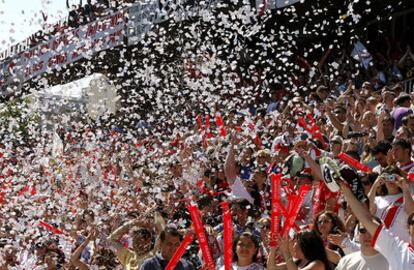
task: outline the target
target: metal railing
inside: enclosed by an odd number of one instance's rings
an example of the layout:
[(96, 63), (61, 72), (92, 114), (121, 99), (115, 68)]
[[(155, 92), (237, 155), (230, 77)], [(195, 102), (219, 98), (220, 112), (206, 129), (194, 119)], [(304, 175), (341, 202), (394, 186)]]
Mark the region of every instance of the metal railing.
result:
[(414, 77), (409, 79), (408, 79), (401, 82), (402, 86), (404, 87), (404, 91), (408, 93), (414, 92), (413, 91), (414, 81)]

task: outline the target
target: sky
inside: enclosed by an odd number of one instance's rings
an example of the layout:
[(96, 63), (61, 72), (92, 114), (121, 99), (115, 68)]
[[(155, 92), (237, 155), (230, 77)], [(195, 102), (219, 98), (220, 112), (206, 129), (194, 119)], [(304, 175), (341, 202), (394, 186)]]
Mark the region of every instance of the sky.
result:
[[(66, 0), (0, 0), (0, 52), (6, 49), (11, 45), (15, 44), (23, 40), (40, 29), (43, 21), (41, 13), (42, 9), (48, 14), (48, 23), (54, 23), (66, 17), (68, 12), (66, 5)], [(71, 0), (70, 3), (75, 2)]]

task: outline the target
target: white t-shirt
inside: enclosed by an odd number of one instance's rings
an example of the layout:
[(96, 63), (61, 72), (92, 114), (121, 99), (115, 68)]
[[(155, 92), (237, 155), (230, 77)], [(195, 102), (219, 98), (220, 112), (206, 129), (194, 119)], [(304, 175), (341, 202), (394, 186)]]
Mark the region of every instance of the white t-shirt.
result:
[(378, 250), (387, 260), (391, 270), (403, 270), (414, 269), (414, 250), (412, 246), (407, 242), (403, 241), (396, 237), (388, 230), (381, 224), (374, 235), (372, 243), (376, 250)]
[(388, 263), (385, 257), (380, 253), (376, 255), (372, 256), (364, 256), (360, 251), (344, 256), (340, 261), (335, 270), (390, 270)]
[(229, 197), (246, 199), (249, 203), (253, 204), (254, 202), (254, 200), (241, 181), (239, 177), (237, 177), (233, 184), (231, 186), (231, 193)]
[(384, 169), (381, 165), (378, 165), (374, 167), (372, 171), (380, 175)]
[[(255, 263), (253, 263), (247, 266), (242, 267), (237, 265), (237, 263), (234, 263), (232, 264), (233, 270), (265, 270), (265, 269), (262, 265)], [(223, 265), (220, 269), (220, 270), (224, 270), (225, 268)]]
[[(407, 220), (408, 216), (404, 210), (404, 206), (402, 204), (397, 211), (398, 211), (389, 229), (393, 234), (397, 236), (402, 240), (408, 242), (409, 240), (409, 235), (407, 227)], [(380, 218), (383, 222), (387, 212), (388, 207), (404, 195), (400, 194), (397, 194), (393, 195), (379, 196), (375, 197), (375, 204), (377, 207), (376, 216)]]

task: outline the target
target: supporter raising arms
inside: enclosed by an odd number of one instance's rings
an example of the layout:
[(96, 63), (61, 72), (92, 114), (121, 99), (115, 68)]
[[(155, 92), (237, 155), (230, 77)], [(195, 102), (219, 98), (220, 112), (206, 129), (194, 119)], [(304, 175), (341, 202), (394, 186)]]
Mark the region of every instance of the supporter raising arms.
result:
[[(382, 219), (386, 228), (403, 240), (408, 241), (409, 237), (406, 228), (405, 222), (408, 216), (414, 209), (414, 203), (410, 191), (409, 185), (405, 179), (402, 176), (401, 170), (394, 166), (388, 166), (374, 183), (368, 195), (370, 203), (370, 213)], [(376, 196), (377, 194), (381, 194), (381, 196)]]
[(347, 184), (341, 182), (340, 184), (342, 192), (353, 212), (362, 225), (373, 237), (372, 244), (387, 260), (391, 269), (396, 270), (400, 270), (413, 269), (414, 263), (414, 250), (412, 246), (414, 243), (414, 213), (411, 213), (408, 217), (407, 222), (410, 242), (403, 241), (390, 232), (384, 225), (374, 220), (368, 209), (363, 206), (356, 198)]
[[(131, 270), (138, 269), (146, 258), (153, 255), (150, 251), (151, 243), (152, 239), (151, 234), (152, 229), (151, 226), (152, 225), (149, 217), (141, 219), (135, 219), (127, 222), (112, 233), (107, 239), (107, 240), (112, 247), (116, 255), (121, 263), (126, 269)], [(132, 245), (130, 248), (126, 248), (120, 241), (122, 237), (131, 231), (132, 238)]]

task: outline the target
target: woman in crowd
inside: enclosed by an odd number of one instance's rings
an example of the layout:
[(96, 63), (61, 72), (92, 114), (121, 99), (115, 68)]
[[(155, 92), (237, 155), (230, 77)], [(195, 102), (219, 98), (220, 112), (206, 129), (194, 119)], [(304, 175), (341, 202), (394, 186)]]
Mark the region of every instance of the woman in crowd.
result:
[[(239, 236), (237, 237), (233, 244), (233, 266), (232, 264), (234, 270), (263, 270), (265, 269), (262, 264), (257, 263), (257, 258), (260, 246), (259, 241), (252, 233), (248, 232), (244, 232)], [(224, 266), (219, 269), (224, 270)]]
[(335, 234), (346, 231), (343, 223), (339, 217), (334, 213), (329, 211), (325, 211), (318, 214), (315, 219), (313, 226), (313, 228), (317, 234), (319, 234), (324, 243), (329, 261), (335, 264), (337, 264), (341, 258), (344, 254), (341, 248), (333, 244), (328, 241), (328, 236), (331, 234)]
[(283, 255), (285, 263), (276, 265), (275, 262), (276, 248), (271, 248), (270, 251), (267, 270), (280, 270), (284, 269), (291, 270), (329, 270), (333, 269), (333, 265), (329, 262), (327, 254), (325, 250), (324, 244), (322, 239), (316, 231), (312, 230), (306, 230), (298, 233), (294, 238), (293, 243), (288, 239), (280, 239), (279, 243), (281, 252)]
[(368, 196), (370, 204), (370, 212), (383, 220), (386, 227), (401, 239), (407, 241), (409, 240), (409, 235), (406, 226), (407, 215), (414, 211), (414, 205), (413, 200), (410, 194), (410, 189), (402, 175), (402, 171), (396, 166), (392, 165), (385, 168), (382, 174), (377, 179), (372, 186)]

